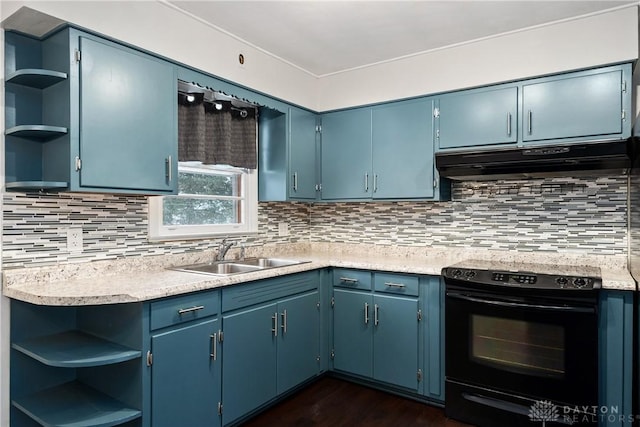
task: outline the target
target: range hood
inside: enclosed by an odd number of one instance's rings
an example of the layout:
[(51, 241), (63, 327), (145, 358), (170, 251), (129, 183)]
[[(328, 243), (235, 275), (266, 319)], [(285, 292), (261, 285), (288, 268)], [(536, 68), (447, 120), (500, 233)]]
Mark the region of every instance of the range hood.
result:
[(624, 140), (584, 143), (543, 147), (518, 148), (486, 151), (440, 152), (435, 154), (436, 166), (441, 176), (456, 180), (483, 180), (536, 177), (591, 175), (617, 175), (626, 174), (631, 167), (635, 154), (636, 138)]

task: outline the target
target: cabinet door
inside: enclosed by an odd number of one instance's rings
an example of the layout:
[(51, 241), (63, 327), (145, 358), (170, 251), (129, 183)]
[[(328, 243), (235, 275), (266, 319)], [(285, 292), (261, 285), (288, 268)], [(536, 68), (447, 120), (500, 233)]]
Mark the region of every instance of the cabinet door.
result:
[(373, 297), (368, 293), (351, 291), (339, 289), (334, 289), (334, 297), (335, 303), (333, 309), (334, 320), (333, 324), (334, 346), (334, 369), (367, 377), (371, 377), (373, 373), (373, 357), (372, 328), (373, 322)]
[(441, 277), (430, 277), (422, 280), (428, 281), (424, 289), (424, 293), (421, 299), (423, 318), (424, 349), (423, 353), (425, 358), (423, 371), (425, 380), (424, 389), (424, 394), (429, 397), (440, 401), (444, 401), (445, 360), (444, 355), (444, 285), (441, 281)]
[(279, 332), (277, 304), (273, 303), (223, 317), (224, 338), (223, 343), (224, 354), (223, 375), (223, 426), (243, 416), (276, 396), (276, 344)]
[(325, 114), (322, 117), (322, 198), (327, 200), (338, 199), (366, 199), (371, 197), (373, 186), (371, 168), (371, 109), (367, 108), (349, 110)]
[(280, 335), (277, 350), (277, 394), (282, 393), (310, 378), (318, 374), (319, 370), (319, 342), (320, 338), (319, 319), (319, 294), (317, 290), (313, 292), (278, 302), (278, 310), (280, 314)]
[(151, 337), (151, 347), (153, 355), (153, 362), (151, 370), (151, 422), (154, 427), (197, 426), (215, 426), (220, 424), (217, 406), (220, 401), (220, 361), (217, 347), (216, 358), (212, 356), (219, 327), (218, 319), (213, 319), (164, 333), (156, 334)]
[(599, 72), (576, 76), (566, 76), (554, 80), (523, 85), (523, 141), (537, 141), (566, 138), (599, 136), (622, 133), (622, 73), (620, 69), (607, 72)]
[(80, 187), (87, 187), (171, 192), (177, 188), (175, 171), (170, 171), (177, 160), (177, 123), (176, 78), (171, 65), (111, 43), (80, 37), (81, 60), (80, 65), (80, 137), (79, 156), (82, 162), (80, 172)]
[(372, 134), (373, 180), (372, 184), (373, 198), (428, 198), (433, 197), (434, 188), (433, 159), (433, 136), (432, 99), (416, 101), (397, 103), (381, 107), (377, 107), (372, 110)]
[(382, 295), (374, 295), (373, 322), (374, 326), (373, 341), (373, 375), (374, 379), (416, 391), (419, 385), (418, 376), (418, 302), (417, 298), (398, 297)]
[(294, 199), (301, 199), (312, 200), (316, 198), (316, 186), (317, 182), (316, 173), (316, 115), (306, 111), (291, 108), (289, 109), (290, 131), (290, 165), (289, 169), (290, 173), (289, 198)]
[(437, 142), (440, 149), (491, 145), (515, 143), (517, 139), (517, 114), (518, 92), (517, 86), (487, 90), (477, 90), (461, 92), (442, 96), (439, 100), (439, 114), (438, 123), (439, 135)]

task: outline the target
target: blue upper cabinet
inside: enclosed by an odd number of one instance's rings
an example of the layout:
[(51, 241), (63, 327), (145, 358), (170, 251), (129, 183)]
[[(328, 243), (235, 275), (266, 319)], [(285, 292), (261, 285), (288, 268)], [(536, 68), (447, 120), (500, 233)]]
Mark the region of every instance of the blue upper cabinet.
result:
[[(115, 44), (92, 37), (79, 36), (79, 54), (76, 54), (79, 80), (79, 146), (74, 157), (74, 169), (78, 172), (72, 176), (71, 190), (89, 189), (134, 190), (171, 193), (176, 188), (177, 178), (175, 167), (177, 163), (177, 103), (176, 99), (177, 83), (174, 67), (168, 63)], [(79, 158), (79, 164), (75, 164), (75, 157)]]
[(289, 198), (295, 200), (315, 200), (317, 191), (316, 141), (316, 124), (317, 118), (316, 114), (303, 110), (291, 107), (289, 111), (289, 159), (290, 183), (288, 187)]
[(349, 110), (322, 114), (322, 198), (326, 200), (353, 199), (370, 199), (372, 195), (373, 179), (371, 168), (372, 161), (371, 144), (371, 108), (360, 108)]
[(442, 200), (448, 197), (448, 187), (445, 183), (441, 186), (433, 165), (433, 101), (430, 97), (420, 99), (329, 113), (322, 115), (322, 177), (321, 192), (323, 200), (420, 199)]
[(507, 144), (516, 144), (518, 132), (517, 124), (518, 120), (518, 87), (513, 85), (505, 85), (500, 87), (478, 89), (454, 93), (442, 96), (438, 99), (435, 114), (438, 125), (436, 136), (436, 141), (438, 148), (443, 149)]
[(372, 169), (373, 175), (371, 184), (373, 198), (388, 199), (421, 198), (432, 198), (434, 194), (433, 139), (432, 99), (421, 99), (420, 100), (395, 103), (387, 105), (372, 108)]
[(631, 122), (631, 64), (609, 67), (530, 81), (522, 85), (523, 108), (522, 127), (522, 138), (525, 144), (538, 144), (546, 141), (567, 140), (593, 140), (618, 137), (623, 138), (630, 136)]
[(525, 146), (619, 139), (625, 139), (631, 136), (632, 117), (631, 83), (631, 64), (624, 64), (510, 83), (487, 88), (482, 88), (440, 95), (435, 102), (436, 130), (436, 150), (488, 150), (510, 146)]
[(149, 194), (169, 194), (177, 192), (177, 79), (174, 65), (151, 56), (71, 28), (65, 28), (41, 40), (8, 32), (5, 41), (5, 72), (7, 76), (5, 95), (5, 127), (6, 131), (5, 162), (7, 189), (21, 191), (58, 190)]
[(316, 199), (318, 179), (316, 132), (317, 114), (294, 107), (285, 108), (287, 113), (271, 108), (264, 107), (260, 109), (259, 120), (259, 166), (258, 170), (259, 178), (259, 201), (276, 201), (299, 200), (311, 201)]

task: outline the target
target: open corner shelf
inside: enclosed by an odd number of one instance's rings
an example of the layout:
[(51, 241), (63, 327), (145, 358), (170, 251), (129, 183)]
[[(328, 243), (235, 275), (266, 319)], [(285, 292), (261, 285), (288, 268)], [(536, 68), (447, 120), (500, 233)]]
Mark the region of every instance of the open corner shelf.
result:
[(68, 130), (66, 127), (43, 125), (20, 125), (9, 128), (5, 131), (5, 135), (31, 139), (40, 141), (41, 142), (46, 142), (61, 136), (67, 134)]
[(142, 411), (130, 408), (121, 402), (79, 382), (70, 382), (13, 400), (12, 405), (16, 407), (41, 425), (46, 426), (89, 427), (104, 427), (118, 425), (140, 417)]
[(28, 87), (40, 89), (46, 88), (66, 79), (68, 74), (61, 72), (43, 69), (20, 69), (22, 70), (17, 70), (9, 74), (6, 78), (6, 82)]
[(49, 366), (69, 368), (77, 368), (106, 365), (123, 362), (141, 357), (141, 351), (128, 348), (79, 331), (68, 331), (66, 332), (40, 337), (17, 343), (12, 344), (13, 348)]
[(17, 181), (15, 182), (7, 182), (5, 186), (7, 191), (33, 192), (46, 191), (60, 191), (68, 189), (68, 182), (56, 181)]

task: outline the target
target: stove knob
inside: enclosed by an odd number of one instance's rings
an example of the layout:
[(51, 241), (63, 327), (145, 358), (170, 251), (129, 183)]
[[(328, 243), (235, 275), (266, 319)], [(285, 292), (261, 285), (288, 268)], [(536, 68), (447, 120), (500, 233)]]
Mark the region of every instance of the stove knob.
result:
[(559, 277), (556, 279), (556, 283), (562, 288), (566, 287), (566, 286), (568, 283), (568, 279), (565, 277)]
[(465, 278), (469, 279), (473, 278), (476, 274), (476, 272), (472, 270), (469, 270), (465, 272)]
[(462, 271), (459, 269), (455, 269), (451, 271), (452, 276), (456, 278), (461, 276), (462, 275)]
[(575, 278), (573, 282), (574, 286), (578, 288), (582, 288), (586, 286), (587, 285), (587, 281), (583, 278)]

